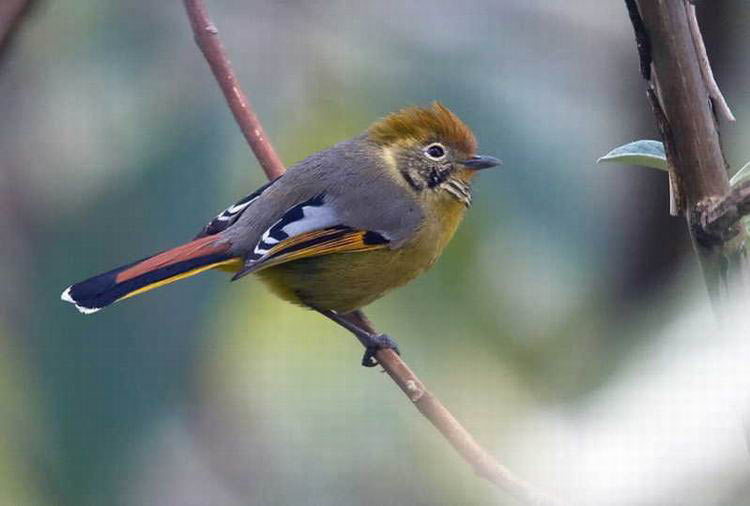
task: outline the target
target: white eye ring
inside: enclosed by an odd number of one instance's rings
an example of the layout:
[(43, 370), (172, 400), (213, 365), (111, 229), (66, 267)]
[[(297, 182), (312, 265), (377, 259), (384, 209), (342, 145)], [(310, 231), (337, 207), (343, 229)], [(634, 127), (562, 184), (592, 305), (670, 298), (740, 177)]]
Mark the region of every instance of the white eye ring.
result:
[(447, 152), (446, 148), (440, 143), (436, 142), (430, 144), (424, 148), (424, 154), (429, 158), (436, 161), (440, 161), (446, 158)]

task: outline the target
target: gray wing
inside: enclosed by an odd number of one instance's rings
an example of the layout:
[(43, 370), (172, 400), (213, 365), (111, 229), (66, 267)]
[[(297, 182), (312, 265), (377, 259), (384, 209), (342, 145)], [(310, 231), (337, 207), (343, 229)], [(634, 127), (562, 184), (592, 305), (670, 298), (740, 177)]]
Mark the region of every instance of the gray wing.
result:
[[(295, 236), (318, 230), (348, 230), (372, 232), (371, 239), (397, 249), (416, 232), (423, 220), (423, 214), (412, 191), (396, 183), (381, 160), (377, 148), (361, 136), (317, 153), (288, 169), (285, 174), (226, 210), (208, 224), (202, 234), (219, 233), (232, 244), (231, 252), (246, 259), (246, 266), (251, 270), (256, 270), (268, 256), (272, 249)], [(376, 169), (366, 164), (382, 164)]]

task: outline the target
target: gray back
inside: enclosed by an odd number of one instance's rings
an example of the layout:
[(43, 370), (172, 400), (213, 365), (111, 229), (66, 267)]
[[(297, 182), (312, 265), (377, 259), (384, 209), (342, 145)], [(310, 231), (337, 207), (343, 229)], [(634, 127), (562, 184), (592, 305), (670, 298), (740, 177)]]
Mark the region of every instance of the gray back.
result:
[(378, 232), (390, 241), (390, 246), (395, 249), (415, 233), (421, 224), (424, 217), (413, 192), (405, 186), (398, 183), (398, 175), (383, 161), (378, 147), (363, 135), (314, 154), (289, 168), (283, 176), (263, 191), (259, 197), (240, 215), (236, 222), (221, 232), (221, 237), (228, 239), (232, 244), (231, 252), (244, 256), (258, 244), (264, 232), (272, 226), (291, 208), (317, 196), (323, 195), (324, 206), (332, 221), (328, 226), (343, 225), (351, 228)]

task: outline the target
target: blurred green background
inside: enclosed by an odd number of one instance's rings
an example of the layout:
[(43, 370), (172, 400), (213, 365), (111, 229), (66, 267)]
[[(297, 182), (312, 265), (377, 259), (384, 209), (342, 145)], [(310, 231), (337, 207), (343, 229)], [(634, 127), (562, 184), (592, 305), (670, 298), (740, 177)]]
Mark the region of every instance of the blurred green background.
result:
[[(474, 207), (438, 265), (429, 274), (367, 308), (377, 327), (398, 338), (407, 362), (490, 451), (528, 480), (578, 504), (750, 504), (750, 467), (742, 421), (749, 405), (746, 333), (712, 335), (705, 294), (682, 219), (669, 218), (666, 176), (651, 169), (595, 165), (595, 160), (615, 145), (656, 135), (639, 72), (632, 32), (622, 1), (303, 1), (253, 2), (212, 0), (207, 4), (244, 86), (286, 164), (363, 131), (371, 121), (406, 105), (442, 100), (475, 130), (482, 152), (503, 158), (502, 169), (482, 174), (474, 189)], [(383, 374), (359, 367), (361, 349), (351, 336), (317, 315), (276, 300), (254, 279), (232, 284), (220, 273), (202, 275), (84, 317), (58, 299), (63, 288), (73, 282), (190, 239), (217, 212), (263, 183), (264, 177), (242, 138), (197, 47), (180, 1), (37, 1), (0, 64), (0, 505), (464, 505), (513, 504), (510, 499), (476, 477)], [(736, 171), (750, 156), (749, 3), (726, 0), (699, 11), (715, 73), (739, 121), (722, 129), (727, 158)]]

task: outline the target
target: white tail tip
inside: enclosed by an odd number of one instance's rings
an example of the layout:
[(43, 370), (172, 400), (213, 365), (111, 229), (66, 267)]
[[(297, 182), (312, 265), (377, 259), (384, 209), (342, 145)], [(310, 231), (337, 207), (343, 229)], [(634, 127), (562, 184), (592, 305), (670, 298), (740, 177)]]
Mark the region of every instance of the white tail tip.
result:
[(70, 293), (71, 287), (67, 287), (61, 295), (61, 300), (75, 305), (76, 309), (80, 312), (84, 314), (91, 314), (97, 312), (102, 308), (89, 308), (78, 305), (75, 300), (71, 297)]

